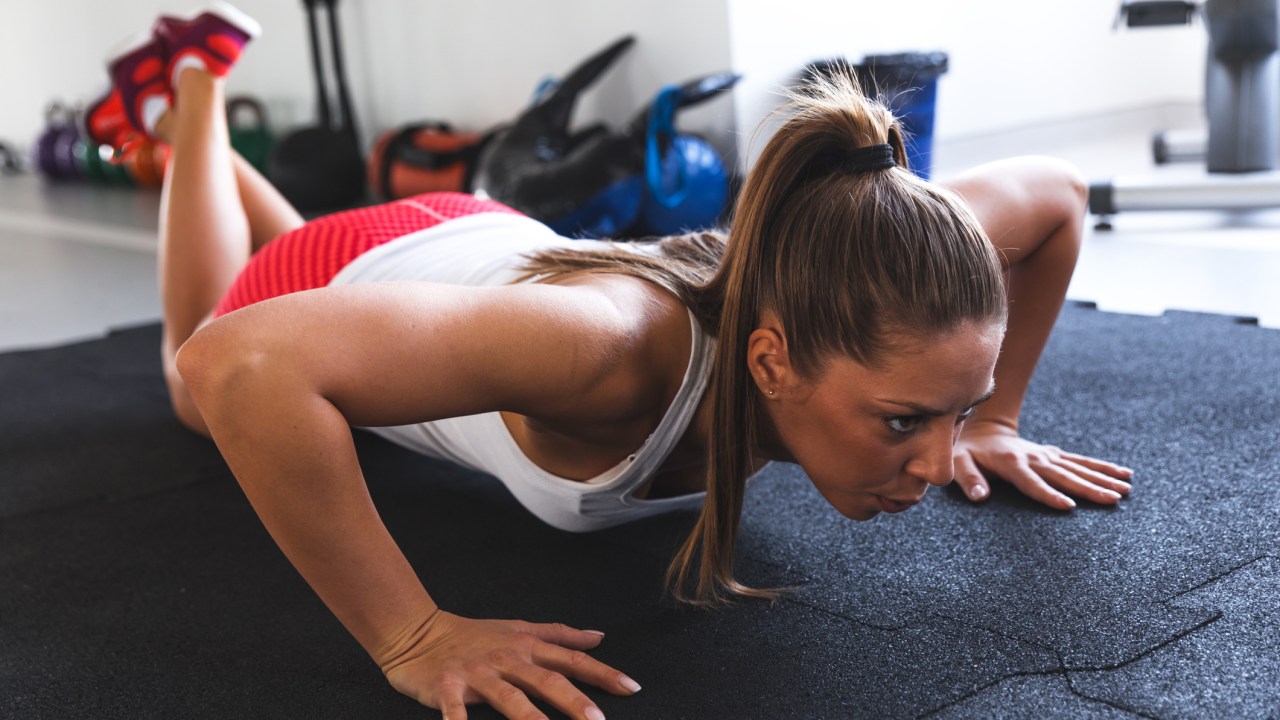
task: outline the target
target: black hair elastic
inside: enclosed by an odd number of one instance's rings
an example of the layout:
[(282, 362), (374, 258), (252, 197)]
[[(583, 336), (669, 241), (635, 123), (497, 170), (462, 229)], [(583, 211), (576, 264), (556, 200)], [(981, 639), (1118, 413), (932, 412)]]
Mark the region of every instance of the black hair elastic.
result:
[(847, 154), (844, 167), (847, 171), (857, 174), (895, 167), (897, 165), (893, 148), (890, 144), (883, 143), (855, 149)]

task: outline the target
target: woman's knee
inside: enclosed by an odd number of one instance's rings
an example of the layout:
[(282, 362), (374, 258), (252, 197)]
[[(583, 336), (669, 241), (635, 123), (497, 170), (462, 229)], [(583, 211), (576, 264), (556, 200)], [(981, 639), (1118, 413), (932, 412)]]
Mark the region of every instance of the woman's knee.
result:
[(189, 430), (205, 437), (211, 437), (209, 430), (187, 388), (185, 381), (178, 371), (176, 361), (177, 349), (168, 337), (162, 340), (162, 362), (163, 374), (169, 394), (172, 409), (179, 422)]
[(169, 391), (172, 408), (177, 418), (183, 426), (195, 433), (207, 437), (211, 437), (210, 433), (204, 420), (186, 388), (185, 383), (175, 370), (171, 371), (166, 367), (165, 376)]

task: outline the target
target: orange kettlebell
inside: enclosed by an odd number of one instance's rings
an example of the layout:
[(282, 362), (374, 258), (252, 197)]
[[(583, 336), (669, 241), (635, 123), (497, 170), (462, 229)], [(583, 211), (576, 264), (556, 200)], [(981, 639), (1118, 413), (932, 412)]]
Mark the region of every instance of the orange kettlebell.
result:
[(141, 187), (159, 187), (162, 183), (171, 151), (167, 144), (146, 140), (139, 140), (127, 145), (123, 151), (121, 160), (129, 176)]

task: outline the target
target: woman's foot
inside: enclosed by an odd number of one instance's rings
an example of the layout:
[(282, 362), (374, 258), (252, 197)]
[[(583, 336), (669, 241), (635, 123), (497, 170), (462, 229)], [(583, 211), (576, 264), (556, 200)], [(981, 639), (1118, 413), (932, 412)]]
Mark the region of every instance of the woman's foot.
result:
[[(131, 38), (111, 53), (108, 59), (108, 70), (119, 102), (112, 100), (111, 95), (92, 105), (86, 114), (86, 126), (93, 132), (92, 128), (97, 127), (98, 137), (105, 137), (113, 128), (118, 134), (122, 131), (111, 119), (117, 107), (123, 114), (128, 128), (148, 138), (155, 138), (154, 125), (172, 104), (172, 93), (166, 77), (167, 56), (162, 46), (154, 36), (142, 34)], [(106, 144), (115, 144), (113, 139)]]
[(150, 34), (140, 34), (130, 38), (110, 53), (107, 62), (113, 88), (87, 107), (82, 117), (83, 134), (94, 143), (121, 149), (140, 137), (167, 142), (171, 136), (165, 129), (170, 122), (175, 90), (182, 71), (191, 67), (222, 78), (228, 73), (249, 41), (261, 34), (261, 26), (251, 17), (228, 3), (217, 0), (190, 19), (162, 15), (156, 21)]
[(80, 116), (81, 134), (93, 144), (119, 147), (126, 134), (133, 132), (125, 115), (123, 102), (119, 90), (113, 86), (101, 97), (87, 105)]
[(219, 1), (213, 3), (190, 20), (161, 15), (153, 27), (153, 35), (165, 48), (167, 56), (164, 75), (170, 86), (176, 88), (181, 71), (189, 67), (199, 68), (219, 77), (225, 76), (238, 59), (248, 43), (261, 34), (261, 25), (251, 17), (228, 3)]

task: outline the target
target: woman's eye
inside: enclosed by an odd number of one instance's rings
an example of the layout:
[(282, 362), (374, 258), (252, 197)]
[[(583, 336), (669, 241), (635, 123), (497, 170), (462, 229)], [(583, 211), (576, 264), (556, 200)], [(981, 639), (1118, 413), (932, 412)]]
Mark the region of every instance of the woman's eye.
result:
[(903, 434), (908, 433), (916, 429), (921, 422), (921, 418), (917, 416), (897, 416), (888, 418), (884, 421), (892, 431)]
[(959, 415), (957, 420), (957, 424), (963, 423), (965, 421), (971, 418), (976, 412), (976, 406), (972, 406)]

